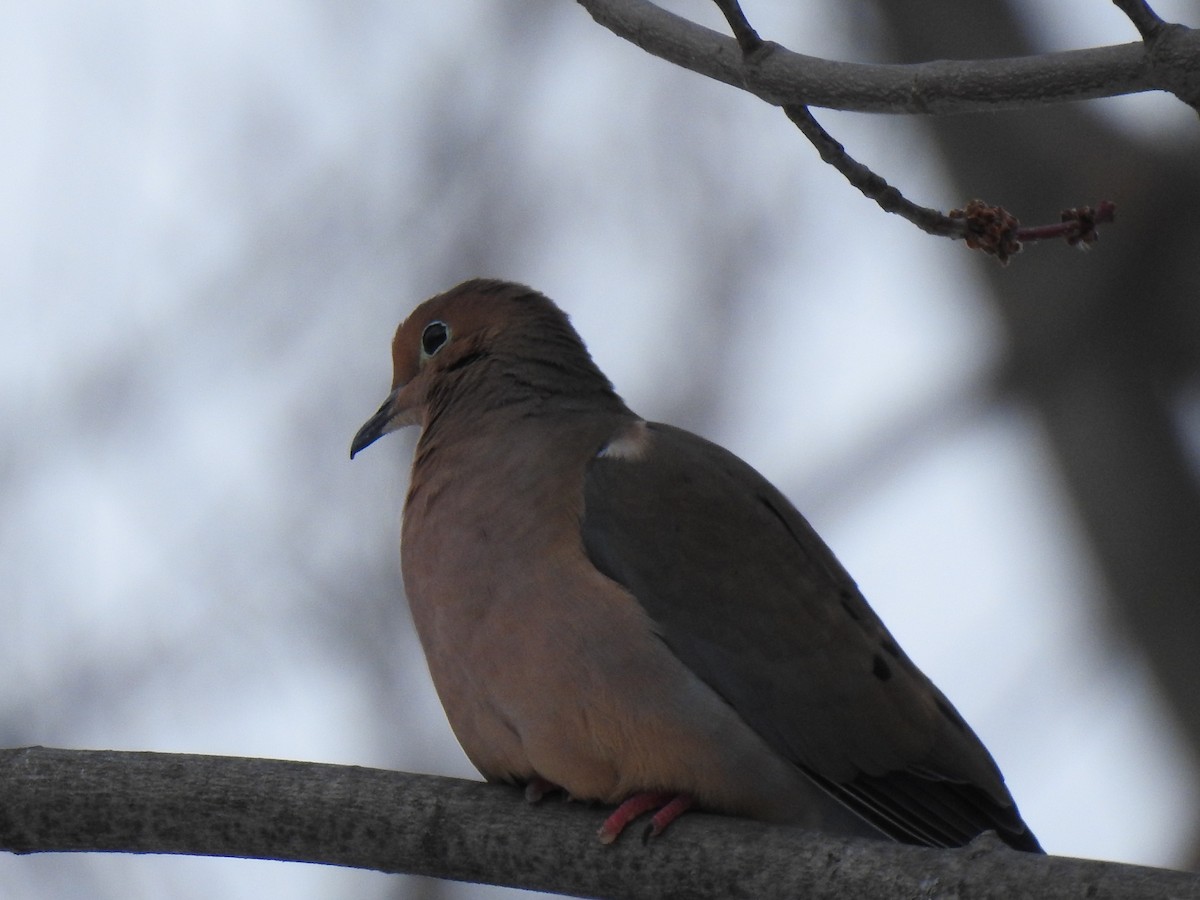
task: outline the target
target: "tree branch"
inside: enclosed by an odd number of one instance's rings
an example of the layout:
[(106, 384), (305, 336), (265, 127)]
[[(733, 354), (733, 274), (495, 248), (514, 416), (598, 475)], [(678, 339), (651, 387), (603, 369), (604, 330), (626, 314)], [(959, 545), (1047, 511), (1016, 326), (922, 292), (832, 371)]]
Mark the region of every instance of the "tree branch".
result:
[[(947, 214), (911, 201), (897, 188), (854, 157), (813, 118), (808, 105), (831, 105), (815, 99), (785, 99), (778, 91), (780, 81), (768, 71), (773, 62), (792, 69), (799, 84), (807, 70), (829, 69), (833, 87), (856, 86), (851, 72), (874, 73), (897, 71), (909, 73), (896, 91), (904, 92), (903, 111), (933, 112), (942, 93), (963, 100), (965, 76), (949, 71), (961, 66), (982, 71), (990, 64), (1013, 69), (1036, 67), (1048, 57), (964, 63), (932, 63), (921, 66), (866, 66), (831, 62), (794, 54), (771, 42), (764, 42), (745, 16), (738, 0), (715, 0), (731, 29), (741, 67), (735, 71), (729, 63), (729, 39), (640, 0), (579, 0), (597, 21), (647, 50), (698, 72), (741, 87), (779, 106), (828, 163), (884, 211), (896, 214), (930, 234), (966, 242), (967, 246), (995, 256), (1004, 264), (1027, 243), (1064, 237), (1071, 245), (1085, 247), (1097, 240), (1097, 225), (1113, 221), (1115, 205), (1102, 200), (1095, 209), (1086, 206), (1063, 211), (1060, 223), (1027, 227), (1005, 209), (976, 200)], [(1114, 0), (1142, 27), (1152, 31), (1156, 42), (1140, 48), (1143, 55), (1158, 48), (1165, 26), (1142, 0)], [(1050, 102), (1044, 83), (1037, 92), (1038, 102)], [(1001, 108), (1002, 98), (994, 93), (989, 100), (989, 108)], [(1012, 71), (1001, 77), (1005, 85), (1015, 80)], [(1107, 48), (1103, 51), (1075, 51), (1094, 55), (1121, 48)], [(868, 109), (841, 102), (839, 108)], [(1187, 29), (1171, 25), (1175, 36)]]
[(611, 846), (600, 845), (595, 832), (606, 813), (586, 806), (552, 801), (530, 806), (513, 787), (363, 768), (272, 760), (175, 754), (61, 750), (33, 747), (0, 751), (0, 847), (16, 853), (87, 851), (185, 854), (302, 861), (482, 882), (594, 897), (736, 897), (883, 898), (927, 896), (934, 890), (950, 896), (1148, 900), (1165, 896), (1200, 897), (1200, 877), (1162, 870), (1014, 852), (987, 838), (958, 851), (929, 850), (885, 842), (844, 839), (726, 817), (689, 813), (664, 836), (647, 843), (626, 837)]
[(1165, 23), (1152, 9), (1145, 0), (1113, 0), (1114, 4), (1128, 17), (1137, 29), (1145, 42), (1150, 43), (1160, 34)]
[(938, 210), (917, 204), (905, 197), (901, 191), (875, 172), (849, 155), (843, 146), (818, 123), (806, 106), (789, 104), (783, 107), (784, 113), (817, 150), (823, 161), (837, 170), (848, 182), (885, 211), (898, 215), (929, 234), (954, 239), (966, 239), (969, 234), (969, 223), (965, 217), (951, 217)]
[(599, 24), (655, 56), (752, 93), (774, 106), (797, 104), (851, 111), (943, 115), (1021, 108), (1158, 90), (1169, 91), (1194, 106), (1200, 91), (1200, 32), (1177, 25), (1163, 26), (1151, 55), (1143, 42), (1006, 59), (941, 60), (909, 65), (880, 65), (839, 62), (799, 54), (767, 41), (759, 52), (745, 59), (736, 40), (661, 9), (646, 0), (578, 0)]
[(764, 43), (758, 33), (750, 24), (740, 6), (738, 0), (714, 0), (723, 14), (745, 58), (754, 54), (764, 47)]

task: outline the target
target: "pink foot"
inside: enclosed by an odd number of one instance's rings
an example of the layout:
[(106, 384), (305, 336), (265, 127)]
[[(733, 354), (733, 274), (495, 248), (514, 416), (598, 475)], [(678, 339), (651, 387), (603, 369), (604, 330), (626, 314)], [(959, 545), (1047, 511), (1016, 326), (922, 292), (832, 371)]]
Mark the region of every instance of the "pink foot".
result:
[(657, 836), (672, 822), (692, 806), (693, 802), (690, 797), (663, 792), (640, 792), (629, 797), (605, 820), (598, 832), (601, 843), (608, 844), (614, 842), (630, 822), (647, 812), (657, 810), (650, 822), (647, 837)]
[(658, 810), (651, 819), (650, 828), (647, 837), (651, 838), (656, 837), (662, 833), (668, 825), (692, 807), (694, 801), (691, 797), (684, 795), (676, 795), (669, 803)]

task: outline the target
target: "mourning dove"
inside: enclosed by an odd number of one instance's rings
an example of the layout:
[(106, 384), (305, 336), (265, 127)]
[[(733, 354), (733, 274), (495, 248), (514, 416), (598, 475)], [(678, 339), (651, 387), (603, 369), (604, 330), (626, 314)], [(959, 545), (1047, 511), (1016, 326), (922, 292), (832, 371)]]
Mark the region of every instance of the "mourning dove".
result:
[(449, 723), (471, 761), (487, 779), (525, 784), (530, 799), (559, 787), (569, 796), (618, 806), (601, 827), (602, 840), (613, 840), (631, 819), (650, 811), (655, 833), (689, 807), (938, 847), (960, 846), (989, 829), (1015, 849), (1041, 852), (987, 750), (947, 699), (901, 650), (833, 554), (793, 505), (753, 468), (723, 448), (678, 428), (642, 420), (622, 402), (561, 310), (545, 296), (520, 284), (477, 278), (417, 306), (395, 333), (393, 391), (353, 439), (351, 457), (385, 434), (409, 424), (421, 427), (403, 514), (401, 562), (414, 622)]

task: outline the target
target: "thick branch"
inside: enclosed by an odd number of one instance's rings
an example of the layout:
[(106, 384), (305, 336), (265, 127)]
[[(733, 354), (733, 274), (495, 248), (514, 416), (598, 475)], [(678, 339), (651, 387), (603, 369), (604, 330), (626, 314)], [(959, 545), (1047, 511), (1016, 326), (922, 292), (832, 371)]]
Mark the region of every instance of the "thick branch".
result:
[(1169, 91), (1192, 103), (1200, 85), (1200, 31), (1170, 25), (1159, 35), (1152, 55), (1142, 42), (1016, 58), (957, 61), (942, 60), (910, 65), (874, 65), (832, 61), (798, 54), (771, 43), (745, 61), (736, 41), (642, 0), (578, 0), (600, 25), (658, 57), (749, 92), (774, 105), (806, 105), (851, 111), (940, 115), (1020, 108), (1157, 90)]
[(889, 898), (939, 895), (984, 898), (1123, 898), (1200, 897), (1200, 878), (1184, 873), (1015, 852), (987, 839), (957, 851), (936, 851), (883, 842), (842, 839), (737, 819), (689, 813), (662, 837), (644, 844), (629, 835), (610, 847), (601, 845), (595, 835), (604, 811), (550, 800), (532, 807), (515, 788), (365, 768), (212, 756), (23, 748), (0, 751), (0, 847), (14, 852), (91, 851), (208, 855), (302, 861), (483, 882), (594, 897), (730, 897)]

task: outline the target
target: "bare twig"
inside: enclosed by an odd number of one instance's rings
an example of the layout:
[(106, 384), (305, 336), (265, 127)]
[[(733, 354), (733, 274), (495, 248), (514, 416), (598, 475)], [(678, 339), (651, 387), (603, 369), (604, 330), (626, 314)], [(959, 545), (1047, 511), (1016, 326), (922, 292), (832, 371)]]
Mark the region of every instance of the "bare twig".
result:
[(965, 240), (968, 247), (993, 255), (1004, 265), (1027, 243), (1062, 238), (1070, 245), (1085, 249), (1099, 239), (1097, 225), (1113, 222), (1115, 216), (1115, 204), (1109, 201), (1101, 201), (1095, 209), (1087, 206), (1064, 210), (1058, 223), (1036, 226), (1021, 226), (1019, 220), (1005, 209), (990, 205), (980, 200), (973, 200), (963, 209), (950, 210), (949, 217), (962, 222), (966, 228)]
[(740, 6), (738, 0), (715, 0), (716, 4), (723, 13), (744, 56), (750, 57), (763, 46), (763, 42), (755, 29), (751, 27)]
[[(946, 216), (936, 210), (920, 206), (908, 200), (901, 192), (872, 170), (849, 155), (842, 144), (832, 137), (813, 116), (805, 104), (785, 104), (782, 108), (787, 116), (818, 151), (823, 161), (832, 166), (868, 198), (873, 200), (885, 211), (899, 215), (930, 234), (955, 238), (965, 238), (968, 234), (966, 223)], [(753, 56), (765, 46), (757, 32), (749, 23), (737, 0), (714, 0), (725, 16), (744, 56)]]
[[(1059, 224), (1021, 228), (1017, 218), (1006, 210), (974, 199), (965, 209), (952, 210), (949, 214), (911, 202), (901, 191), (871, 169), (848, 154), (843, 145), (830, 135), (803, 104), (783, 104), (783, 111), (817, 150), (823, 161), (835, 168), (851, 184), (885, 211), (898, 215), (931, 235), (966, 241), (967, 246), (995, 256), (1004, 265), (1027, 243), (1058, 237), (1066, 238), (1070, 244), (1086, 246), (1096, 241), (1096, 224), (1112, 221), (1114, 206), (1103, 202), (1097, 212), (1088, 207), (1065, 211)], [(741, 52), (748, 57), (766, 46), (747, 20), (737, 0), (715, 0), (735, 33)]]
[(1140, 33), (1144, 41), (1148, 44), (1158, 37), (1166, 23), (1153, 11), (1146, 0), (1113, 0), (1114, 4), (1125, 13)]
[(835, 168), (855, 187), (885, 211), (898, 215), (931, 235), (966, 241), (967, 246), (995, 256), (1004, 265), (1028, 243), (1063, 237), (1069, 244), (1085, 247), (1098, 240), (1097, 225), (1113, 222), (1115, 215), (1115, 204), (1104, 200), (1094, 209), (1088, 206), (1063, 211), (1060, 223), (1022, 227), (1018, 219), (1005, 209), (974, 199), (962, 209), (955, 209), (946, 214), (910, 201), (899, 190), (869, 168), (848, 155), (843, 146), (822, 127), (804, 106), (784, 106), (785, 113), (818, 151), (823, 161)]
[(1115, 204), (1110, 201), (1102, 201), (1094, 208), (1087, 206), (1063, 210), (1060, 223), (1049, 225), (1019, 228), (1016, 233), (1016, 240), (1023, 242), (1030, 242), (1042, 240), (1064, 238), (1069, 245), (1085, 249), (1099, 239), (1097, 225), (1114, 222), (1115, 216)]
[(783, 107), (785, 113), (817, 150), (823, 160), (842, 174), (851, 185), (857, 188), (869, 199), (873, 200), (885, 211), (899, 215), (929, 234), (954, 239), (964, 239), (969, 235), (966, 222), (948, 217), (935, 209), (920, 206), (905, 198), (899, 190), (869, 168), (847, 154), (842, 144), (835, 139), (819, 124), (806, 107), (798, 105), (788, 105)]
[[(812, 115), (808, 107), (802, 104), (785, 104), (782, 108), (787, 116), (818, 151), (823, 161), (832, 166), (868, 198), (873, 200), (885, 211), (899, 215), (930, 234), (955, 238), (965, 238), (968, 232), (965, 222), (950, 218), (933, 209), (920, 206), (908, 200), (901, 192), (872, 170), (849, 155), (842, 144), (832, 137)], [(725, 17), (744, 56), (750, 57), (764, 47), (764, 43), (743, 12), (737, 0), (715, 0)]]

